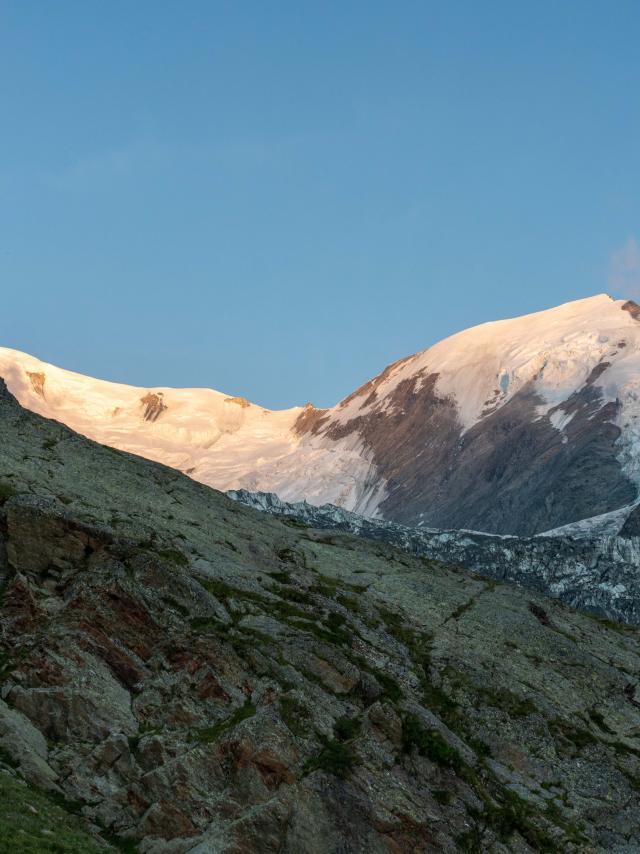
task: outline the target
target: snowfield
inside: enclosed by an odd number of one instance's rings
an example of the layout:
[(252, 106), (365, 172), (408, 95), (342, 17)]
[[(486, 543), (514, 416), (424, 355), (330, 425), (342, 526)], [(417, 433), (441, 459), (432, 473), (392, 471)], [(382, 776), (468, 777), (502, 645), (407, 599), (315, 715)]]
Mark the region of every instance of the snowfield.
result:
[(600, 390), (603, 404), (619, 400), (617, 424), (621, 429), (618, 458), (625, 474), (640, 486), (640, 322), (624, 301), (600, 295), (523, 317), (483, 324), (452, 336), (388, 368), (383, 374), (318, 418), (326, 417), (315, 432), (296, 429), (296, 423), (306, 410), (302, 406), (275, 412), (211, 389), (140, 388), (95, 379), (67, 371), (15, 350), (0, 348), (0, 375), (24, 407), (58, 421), (99, 442), (164, 463), (218, 489), (277, 493), (285, 502), (307, 501), (314, 505), (332, 504), (374, 518), (390, 487), (376, 470), (372, 454), (357, 431), (334, 439), (326, 434), (356, 419), (392, 412), (394, 389), (409, 379), (417, 391), (427, 375), (437, 374), (436, 393), (454, 402), (463, 432), (502, 407), (532, 382), (542, 403), (536, 409), (538, 419), (546, 419), (562, 434), (576, 413), (569, 407), (572, 395), (588, 384)]
[[(222, 490), (245, 488), (254, 491), (275, 491), (290, 501), (304, 495), (312, 502), (360, 508), (362, 512), (375, 513), (376, 489), (363, 489), (370, 477), (371, 464), (360, 443), (350, 440), (338, 443), (312, 437), (300, 438), (292, 429), (303, 407), (272, 411), (210, 389), (141, 388), (99, 380), (61, 369), (18, 351), (0, 348), (0, 375), (22, 405), (39, 414), (63, 422), (72, 429), (98, 442), (169, 465), (202, 482)], [(150, 396), (156, 408), (148, 412)]]

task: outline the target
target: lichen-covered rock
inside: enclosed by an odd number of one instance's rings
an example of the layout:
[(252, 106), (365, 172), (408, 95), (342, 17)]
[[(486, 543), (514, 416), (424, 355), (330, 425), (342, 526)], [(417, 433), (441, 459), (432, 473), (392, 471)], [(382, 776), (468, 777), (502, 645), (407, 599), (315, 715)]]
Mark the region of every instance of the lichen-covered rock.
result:
[(5, 702), (0, 700), (0, 748), (11, 758), (27, 781), (41, 788), (56, 791), (61, 791), (55, 782), (57, 775), (47, 763), (48, 749), (46, 740), (40, 731), (31, 722), (28, 718), (8, 706)]
[[(271, 493), (255, 493), (235, 489), (226, 494), (243, 504), (287, 520), (324, 531), (320, 536), (328, 538), (328, 531), (352, 533), (429, 560), (460, 566), (496, 580), (516, 583), (539, 593), (556, 598), (573, 607), (604, 618), (640, 625), (640, 529), (633, 520), (640, 519), (640, 507), (630, 512), (629, 507), (595, 520), (588, 520), (532, 537), (504, 536), (468, 530), (437, 530), (420, 527), (408, 527), (384, 520), (367, 518), (331, 505), (315, 506), (306, 502), (286, 503)], [(625, 513), (630, 514), (624, 526)]]
[(84, 818), (92, 841), (98, 830), (153, 854), (268, 852), (298, 852), (613, 851), (637, 851), (640, 772), (640, 641), (637, 629), (597, 621), (551, 600), (344, 533), (315, 530), (259, 514), (166, 468), (92, 444), (58, 425), (22, 411), (0, 393), (0, 477), (13, 484), (0, 501), (0, 536), (8, 554), (0, 613), (0, 765), (41, 787), (58, 787)]

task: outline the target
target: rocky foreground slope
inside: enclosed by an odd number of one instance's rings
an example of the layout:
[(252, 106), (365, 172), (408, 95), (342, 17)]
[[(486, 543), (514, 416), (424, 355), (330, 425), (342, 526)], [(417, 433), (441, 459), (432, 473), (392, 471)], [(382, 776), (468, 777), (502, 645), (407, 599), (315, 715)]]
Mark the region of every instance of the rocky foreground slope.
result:
[(526, 536), (614, 510), (637, 501), (640, 482), (640, 306), (602, 294), (523, 317), (483, 324), (458, 333), (417, 354), (397, 361), (335, 406), (322, 411), (309, 404), (275, 413), (241, 398), (206, 389), (137, 388), (102, 381), (65, 371), (22, 353), (0, 348), (0, 374), (24, 406), (60, 421), (94, 440), (168, 464), (215, 488), (273, 492), (288, 502), (331, 503), (365, 516), (381, 518), (411, 527), (461, 528)]
[(163, 466), (93, 444), (62, 426), (25, 411), (0, 385), (0, 799), (0, 850), (194, 852), (637, 851), (640, 814), (640, 638), (637, 630), (603, 623), (546, 599), (348, 534), (319, 530), (259, 514)]
[(226, 493), (243, 504), (286, 519), (293, 519), (315, 528), (352, 533), (402, 550), (412, 555), (460, 566), (499, 581), (508, 581), (561, 600), (575, 608), (604, 618), (640, 626), (640, 506), (630, 506), (611, 514), (529, 538), (489, 534), (464, 530), (438, 530), (407, 527), (383, 520), (369, 519), (331, 505), (317, 507), (307, 502), (287, 503), (270, 493), (253, 493), (242, 490)]

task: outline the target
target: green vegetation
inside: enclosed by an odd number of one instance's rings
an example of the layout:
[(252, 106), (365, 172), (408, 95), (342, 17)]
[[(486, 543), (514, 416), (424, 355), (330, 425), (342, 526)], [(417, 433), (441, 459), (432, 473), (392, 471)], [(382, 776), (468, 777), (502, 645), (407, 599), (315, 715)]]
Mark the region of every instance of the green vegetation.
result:
[(160, 557), (179, 566), (189, 566), (189, 558), (183, 553), (176, 549), (156, 549), (155, 553)]
[(289, 584), (291, 581), (291, 573), (283, 571), (279, 571), (275, 572), (268, 573), (269, 577), (270, 577), (281, 584)]
[(296, 619), (300, 619), (308, 621), (313, 619), (313, 615), (297, 607), (286, 601), (278, 601), (269, 602), (265, 607), (266, 611), (286, 623), (291, 622)]
[(506, 688), (495, 688), (491, 689), (484, 687), (474, 686), (474, 690), (485, 700), (488, 705), (498, 708), (510, 715), (520, 717), (535, 713), (537, 709), (533, 701), (529, 698), (524, 698), (520, 697)]
[(429, 679), (429, 664), (425, 661), (422, 667), (423, 676), (421, 685), (425, 704), (428, 708), (436, 712), (447, 724), (452, 729), (458, 728), (460, 724), (458, 717), (458, 703), (452, 698), (439, 686), (432, 683)]
[(325, 596), (325, 598), (335, 599), (339, 593), (347, 592), (356, 593), (361, 593), (367, 590), (367, 585), (358, 585), (349, 583), (343, 580), (322, 574), (318, 572), (316, 575), (317, 579), (316, 583), (311, 589), (312, 592)]
[[(505, 789), (500, 793), (499, 802), (485, 802), (484, 812), (475, 816), (494, 832), (500, 841), (508, 842), (516, 832), (536, 851), (546, 854), (554, 854), (565, 846), (559, 846), (559, 840), (550, 836), (548, 832), (539, 826), (538, 821), (543, 820), (539, 812), (511, 790)], [(586, 842), (572, 823), (565, 822), (559, 809), (547, 806), (547, 818), (562, 830), (565, 836), (565, 841), (580, 844)]]
[(247, 627), (241, 630), (235, 625), (230, 626), (213, 617), (204, 617), (200, 618), (192, 618), (189, 622), (190, 627), (196, 632), (216, 636), (221, 643), (228, 644), (240, 657), (249, 655), (256, 647), (258, 640), (262, 645), (271, 646), (274, 642), (273, 638), (255, 629)]
[(591, 621), (602, 627), (613, 631), (622, 635), (633, 635), (635, 630), (634, 626), (611, 619), (595, 615), (596, 614), (583, 613), (580, 617)]
[(505, 789), (502, 802), (498, 804), (485, 804), (484, 820), (502, 842), (507, 842), (517, 831), (536, 851), (547, 852), (557, 852), (557, 844), (535, 825), (531, 823), (531, 808), (519, 796)]
[[(426, 707), (437, 713), (446, 724), (453, 730), (459, 730), (461, 725), (457, 715), (458, 704), (439, 686), (433, 683), (431, 679), (431, 645), (433, 641), (432, 635), (428, 633), (420, 633), (407, 626), (400, 615), (382, 607), (380, 613), (387, 632), (399, 643), (406, 648), (414, 667), (414, 671), (419, 681), (423, 700)], [(376, 675), (380, 681), (380, 676)]]
[(7, 481), (3, 480), (0, 483), (0, 505), (16, 494), (16, 490), (14, 486)]
[[(338, 646), (350, 646), (353, 638), (353, 632), (349, 627), (345, 626), (346, 618), (337, 612), (331, 612), (320, 621), (316, 620), (314, 613), (302, 611), (286, 602), (277, 602), (270, 605), (276, 617), (297, 629), (311, 634), (322, 642)], [(294, 596), (294, 601), (299, 601), (305, 597), (303, 593), (300, 597)]]
[(292, 733), (297, 736), (303, 737), (309, 734), (311, 716), (306, 706), (294, 697), (285, 695), (280, 697), (280, 708), (283, 721)]
[(76, 805), (29, 787), (24, 781), (0, 771), (0, 849), (1, 854), (13, 854), (17, 852), (24, 854), (67, 854), (98, 854), (105, 851), (105, 845), (92, 836), (81, 816), (75, 814)]
[(342, 594), (338, 594), (335, 601), (347, 610), (356, 615), (360, 614), (361, 610), (359, 603), (353, 596)]
[(201, 743), (211, 743), (217, 741), (223, 733), (231, 729), (237, 725), (242, 721), (253, 716), (256, 712), (256, 708), (248, 697), (242, 706), (237, 709), (230, 717), (210, 727), (199, 729), (189, 737), (189, 741), (197, 741)]
[(103, 829), (100, 834), (105, 841), (124, 854), (136, 854), (139, 850), (138, 845), (132, 840), (124, 839), (105, 829)]
[(623, 743), (623, 742), (618, 741), (613, 743), (605, 742), (614, 749), (617, 754), (627, 755), (631, 755), (636, 757), (640, 757), (640, 750)]
[(397, 681), (390, 675), (381, 671), (375, 671), (375, 677), (382, 687), (383, 695), (393, 703), (399, 702), (402, 698), (402, 691)]
[(8, 752), (4, 748), (0, 746), (0, 763), (2, 763), (10, 768), (17, 768), (18, 764)]
[(411, 753), (415, 748), (419, 754), (428, 758), (441, 766), (451, 768), (457, 772), (462, 769), (464, 762), (459, 752), (445, 741), (438, 731), (424, 727), (417, 716), (413, 714), (407, 714), (403, 717), (402, 726), (402, 744), (404, 753)]
[(603, 715), (594, 708), (588, 710), (589, 718), (594, 722), (599, 729), (603, 732), (611, 735), (615, 734), (613, 730), (609, 727), (604, 718)]
[[(230, 607), (230, 600), (237, 599), (252, 602), (266, 614), (287, 625), (315, 636), (318, 640), (335, 645), (350, 645), (353, 634), (343, 626), (345, 617), (333, 611), (321, 621), (317, 621), (314, 601), (306, 591), (280, 584), (274, 590), (279, 598), (271, 597), (267, 594), (236, 588), (219, 579), (207, 579), (199, 578), (198, 582), (228, 608), (234, 626), (245, 634), (250, 634), (253, 639), (245, 639), (231, 633), (229, 626), (214, 618), (195, 618), (190, 621), (191, 627), (195, 630), (218, 635), (222, 641), (231, 643), (238, 652), (245, 652), (255, 645), (255, 638), (261, 638), (267, 644), (273, 644), (273, 638), (252, 629), (237, 626), (242, 615)], [(299, 605), (306, 606), (307, 610), (303, 610)]]
[(488, 744), (479, 738), (472, 736), (466, 736), (466, 742), (474, 751), (479, 757), (486, 757), (491, 755), (491, 750)]
[(242, 598), (264, 606), (269, 606), (272, 602), (265, 596), (252, 591), (235, 588), (220, 579), (200, 578), (197, 578), (198, 583), (220, 601), (226, 604), (228, 599), (237, 598)]
[(278, 550), (276, 553), (279, 560), (284, 563), (289, 563), (295, 565), (306, 566), (306, 559), (304, 553), (298, 551), (289, 547), (285, 547)]
[(352, 638), (352, 632), (345, 628), (345, 617), (337, 612), (331, 612), (323, 621), (324, 630), (321, 632), (321, 636), (329, 642), (338, 645), (350, 645)]
[(190, 620), (190, 625), (192, 629), (199, 632), (211, 634), (221, 634), (224, 630), (224, 624), (220, 621), (214, 618), (208, 617), (197, 617)]
[(475, 596), (469, 600), (465, 602), (460, 605), (447, 617), (447, 621), (453, 620), (456, 621), (466, 612), (471, 609), (475, 601)]
[[(13, 666), (12, 656), (10, 654), (9, 649), (0, 646), (0, 684), (7, 678), (11, 671)], [(0, 603), (1, 605), (4, 593), (4, 589), (0, 589)]]
[(140, 724), (138, 733), (128, 737), (128, 744), (131, 752), (135, 753), (139, 746), (140, 742), (144, 736), (149, 735), (158, 734), (162, 732), (162, 727), (155, 727), (149, 724)]
[[(515, 833), (519, 834), (533, 850), (549, 854), (565, 849), (569, 842), (581, 847), (588, 841), (574, 823), (566, 819), (555, 802), (550, 801), (542, 812), (524, 800), (514, 792), (501, 786), (490, 795), (484, 785), (471, 773), (469, 780), (483, 803), (483, 810), (468, 808), (469, 815), (475, 819), (476, 825), (470, 831), (457, 837), (457, 842), (461, 850), (475, 854), (483, 854), (488, 849), (485, 840), (486, 833), (489, 829), (503, 843), (509, 842)], [(564, 838), (561, 842), (556, 835), (552, 836), (542, 825), (552, 824), (562, 832)]]
[(346, 779), (351, 773), (356, 764), (356, 758), (350, 748), (349, 744), (343, 742), (336, 739), (332, 739), (327, 742), (319, 754), (306, 762), (304, 768), (304, 773), (310, 773), (316, 770), (322, 770), (342, 779)]
[(352, 614), (370, 629), (374, 630), (379, 626), (379, 621), (375, 619), (371, 611), (367, 612), (362, 606), (361, 602), (354, 595), (338, 594), (335, 598), (336, 602)]
[(405, 647), (416, 668), (417, 674), (422, 682), (427, 677), (430, 664), (430, 647), (433, 640), (432, 635), (424, 632), (420, 633), (407, 625), (403, 617), (397, 613), (381, 607), (379, 612), (386, 630), (399, 644)]
[(352, 749), (351, 744), (358, 735), (361, 728), (361, 720), (344, 716), (337, 719), (334, 724), (334, 738), (326, 741), (323, 748), (318, 755), (308, 760), (304, 767), (304, 773), (309, 773), (315, 770), (322, 770), (332, 774), (342, 779), (346, 779), (351, 773), (357, 763), (357, 759)]
[[(311, 596), (305, 591), (294, 587), (284, 586), (278, 586), (275, 591), (278, 596), (291, 602), (307, 605), (310, 607), (314, 607), (314, 602)], [(275, 574), (271, 574), (271, 578), (275, 576)]]
[(286, 525), (293, 528), (297, 528), (302, 529), (311, 527), (308, 524), (294, 517), (280, 517), (280, 520)]
[(597, 745), (601, 743), (590, 731), (584, 728), (576, 726), (559, 718), (548, 721), (548, 727), (554, 738), (563, 737), (574, 744), (575, 747), (579, 750), (591, 745)]
[(344, 742), (352, 740), (359, 734), (361, 727), (361, 721), (357, 718), (352, 718), (344, 716), (337, 719), (334, 725), (334, 734), (337, 740)]

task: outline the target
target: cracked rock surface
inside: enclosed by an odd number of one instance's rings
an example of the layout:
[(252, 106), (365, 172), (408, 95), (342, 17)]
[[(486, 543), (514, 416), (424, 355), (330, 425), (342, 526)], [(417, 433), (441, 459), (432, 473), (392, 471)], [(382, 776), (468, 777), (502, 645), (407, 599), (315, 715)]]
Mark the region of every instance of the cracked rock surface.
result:
[(388, 521), (363, 517), (332, 505), (315, 506), (306, 502), (286, 503), (273, 493), (259, 493), (232, 489), (227, 494), (241, 503), (276, 516), (297, 520), (311, 527), (353, 533), (405, 551), (412, 555), (464, 567), (499, 581), (513, 582), (544, 595), (559, 599), (572, 607), (608, 619), (640, 626), (640, 537), (637, 529), (640, 509), (623, 508), (618, 525), (623, 530), (577, 536), (565, 532), (529, 537), (503, 536), (464, 530), (441, 530), (407, 527)]
[(165, 467), (94, 444), (60, 425), (25, 411), (0, 386), (0, 799), (0, 837), (18, 851), (271, 852), (637, 851), (640, 816), (640, 637), (637, 629), (601, 622), (543, 597), (346, 533), (320, 530), (260, 514)]

